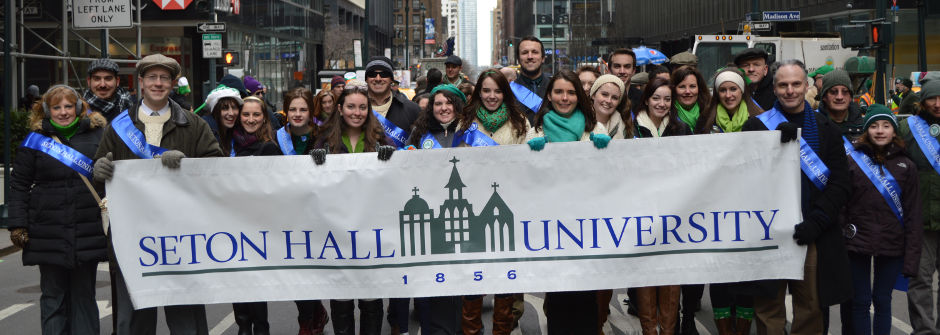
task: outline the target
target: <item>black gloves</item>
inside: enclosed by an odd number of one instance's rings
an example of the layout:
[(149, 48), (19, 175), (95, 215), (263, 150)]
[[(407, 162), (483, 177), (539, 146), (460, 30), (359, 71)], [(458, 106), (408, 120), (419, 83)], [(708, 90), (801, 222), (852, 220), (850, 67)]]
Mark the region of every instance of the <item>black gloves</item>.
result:
[(378, 154), (378, 159), (383, 161), (387, 161), (389, 160), (396, 149), (394, 146), (385, 145), (381, 145), (377, 143), (376, 146), (376, 150)]
[(828, 221), (828, 217), (823, 212), (815, 211), (805, 218), (803, 222), (795, 226), (795, 231), (793, 237), (796, 241), (798, 245), (807, 245), (813, 243), (818, 239), (822, 232), (824, 224)]
[(321, 165), (325, 162), (325, 158), (328, 153), (329, 155), (329, 145), (325, 145), (324, 148), (320, 149), (313, 149), (310, 154), (312, 158), (316, 165)]
[(796, 124), (788, 122), (783, 122), (778, 125), (776, 129), (781, 131), (781, 143), (786, 143), (793, 140), (797, 138), (797, 132), (799, 127)]

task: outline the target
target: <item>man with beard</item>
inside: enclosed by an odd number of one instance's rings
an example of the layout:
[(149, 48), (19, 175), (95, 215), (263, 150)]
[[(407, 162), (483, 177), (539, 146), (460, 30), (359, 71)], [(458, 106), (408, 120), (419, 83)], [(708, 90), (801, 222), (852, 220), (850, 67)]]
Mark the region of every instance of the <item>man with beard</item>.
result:
[(118, 65), (113, 61), (107, 58), (94, 60), (88, 68), (88, 77), (86, 78), (87, 88), (83, 94), (83, 99), (87, 101), (92, 110), (101, 114), (110, 122), (123, 111), (133, 104), (133, 99), (128, 91), (119, 86), (120, 82), (118, 75)]
[(532, 124), (534, 121), (534, 117), (538, 110), (542, 98), (545, 94), (548, 86), (548, 75), (542, 72), (542, 66), (545, 59), (544, 46), (542, 42), (537, 38), (533, 36), (523, 37), (517, 49), (517, 59), (520, 65), (521, 75), (515, 80), (511, 86), (514, 94), (519, 101), (528, 109), (526, 116)]

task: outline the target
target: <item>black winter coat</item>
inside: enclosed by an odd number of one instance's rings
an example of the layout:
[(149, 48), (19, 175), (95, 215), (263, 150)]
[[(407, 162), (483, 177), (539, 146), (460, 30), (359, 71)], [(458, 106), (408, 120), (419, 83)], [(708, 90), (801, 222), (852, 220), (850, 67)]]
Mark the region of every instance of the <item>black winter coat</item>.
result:
[[(72, 269), (80, 264), (95, 263), (107, 260), (107, 239), (103, 231), (99, 206), (78, 173), (45, 153), (29, 148), (19, 147), (13, 167), (9, 208), (9, 228), (27, 228), (29, 240), (23, 253), (23, 265), (53, 265)], [(90, 158), (94, 157), (107, 122), (104, 116), (94, 113), (80, 121), (78, 132), (69, 139), (58, 134), (47, 118), (31, 126), (33, 131), (46, 136), (56, 135), (63, 143)]]
[(403, 94), (395, 94), (393, 93), (391, 98), (393, 102), (385, 116), (386, 119), (390, 121), (399, 128), (410, 133), (412, 125), (416, 120), (419, 114), (419, 106), (415, 103), (411, 101)]
[[(237, 134), (233, 135), (234, 141), (235, 157), (248, 156), (276, 156), (282, 154), (277, 144), (272, 141), (261, 141), (257, 140), (251, 141), (241, 141), (242, 137)], [(235, 130), (236, 134), (241, 130)]]
[[(904, 221), (903, 225), (899, 222), (885, 199), (870, 180), (862, 171), (858, 163), (853, 159), (849, 158), (849, 169), (852, 185), (852, 194), (842, 216), (843, 225), (853, 224), (857, 230), (856, 236), (847, 240), (847, 250), (861, 254), (879, 256), (904, 256), (903, 274), (909, 278), (917, 274), (922, 246), (922, 235), (923, 227), (917, 167), (901, 147), (891, 145), (887, 150), (884, 166), (895, 179), (900, 187), (900, 194)], [(871, 153), (872, 149), (866, 144), (855, 144), (861, 152)]]
[(768, 74), (759, 82), (751, 84), (753, 89), (752, 97), (761, 109), (766, 111), (772, 109), (777, 99), (774, 92), (773, 85), (773, 79), (774, 73), (769, 71)]
[[(825, 190), (820, 190), (810, 181), (806, 175), (801, 173), (802, 198), (805, 205), (802, 209), (804, 218), (815, 211), (822, 211), (830, 220), (824, 224), (822, 233), (815, 242), (817, 249), (817, 286), (820, 304), (822, 308), (841, 303), (852, 297), (852, 283), (849, 262), (842, 230), (837, 220), (843, 207), (847, 201), (851, 187), (846, 157), (840, 130), (824, 115), (811, 111), (807, 105), (804, 112), (812, 112), (815, 116), (821, 149), (817, 154), (830, 171), (830, 176)], [(763, 295), (770, 294), (775, 295), (778, 287), (776, 281), (757, 281), (754, 293)], [(757, 117), (750, 117), (742, 127), (742, 131), (754, 131), (767, 130), (766, 126)]]
[[(858, 104), (852, 102), (849, 106), (848, 114), (845, 119), (841, 123), (833, 121), (834, 124), (841, 129), (843, 135), (851, 140), (853, 140), (861, 136), (864, 132), (864, 119), (862, 116), (861, 109)], [(818, 111), (823, 114), (829, 117), (829, 112), (826, 108), (824, 102), (820, 102)]]

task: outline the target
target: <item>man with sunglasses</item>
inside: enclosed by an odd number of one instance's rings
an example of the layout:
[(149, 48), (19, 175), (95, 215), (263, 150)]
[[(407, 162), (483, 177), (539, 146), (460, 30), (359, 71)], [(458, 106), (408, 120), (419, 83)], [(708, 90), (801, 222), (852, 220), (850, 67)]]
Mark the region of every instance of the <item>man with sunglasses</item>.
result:
[(368, 96), (374, 110), (382, 118), (379, 118), (387, 135), (395, 140), (396, 144), (400, 147), (407, 138), (412, 126), (419, 113), (419, 108), (417, 104), (411, 101), (403, 94), (393, 94), (392, 86), (393, 78), (393, 71), (391, 60), (383, 56), (373, 56), (366, 67), (366, 81), (368, 88)]

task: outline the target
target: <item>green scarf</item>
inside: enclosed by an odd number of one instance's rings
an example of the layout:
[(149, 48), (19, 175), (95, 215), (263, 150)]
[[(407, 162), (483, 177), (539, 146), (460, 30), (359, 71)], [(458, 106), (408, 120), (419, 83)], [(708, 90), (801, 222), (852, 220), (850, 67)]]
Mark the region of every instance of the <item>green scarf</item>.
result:
[(309, 134), (300, 136), (294, 135), (292, 133), (291, 137), (293, 144), (295, 153), (299, 154), (303, 154), (306, 150), (307, 146)]
[(729, 116), (728, 112), (722, 104), (717, 105), (716, 122), (721, 129), (725, 132), (737, 132), (741, 131), (743, 125), (749, 117), (749, 115), (746, 104), (742, 102), (739, 105), (738, 109), (733, 116)]
[(585, 129), (585, 118), (580, 109), (576, 109), (571, 113), (567, 115), (562, 115), (552, 110), (545, 114), (543, 121), (544, 123), (543, 128), (547, 142), (560, 142), (579, 141)]
[(342, 134), (342, 140), (347, 149), (348, 153), (360, 153), (364, 152), (364, 140), (363, 138), (364, 134), (361, 134), (359, 140), (354, 149), (347, 134)]
[(677, 109), (679, 113), (678, 114), (679, 119), (689, 125), (690, 128), (694, 130), (696, 126), (700, 113), (699, 106), (696, 102), (691, 109), (686, 110), (678, 101), (673, 104)]
[(497, 131), (508, 119), (507, 109), (505, 104), (501, 104), (499, 108), (495, 111), (491, 112), (487, 110), (482, 106), (477, 110), (477, 117), (481, 122), (484, 128), (493, 133)]
[(51, 124), (58, 132), (60, 134), (67, 139), (69, 139), (77, 133), (79, 125), (80, 118), (76, 117), (71, 124), (65, 126), (61, 126), (56, 123), (50, 119)]

